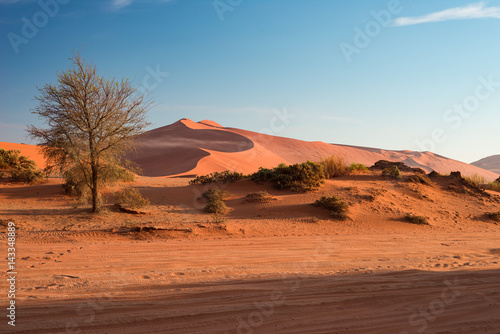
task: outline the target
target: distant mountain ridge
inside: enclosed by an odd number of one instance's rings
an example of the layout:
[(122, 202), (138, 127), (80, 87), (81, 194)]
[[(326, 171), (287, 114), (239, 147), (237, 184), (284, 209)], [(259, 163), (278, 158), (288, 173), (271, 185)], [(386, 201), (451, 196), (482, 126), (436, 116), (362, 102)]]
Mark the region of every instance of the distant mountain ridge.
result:
[(487, 157), (472, 163), (470, 164), (490, 171), (491, 171), (495, 173), (500, 174), (500, 155), (492, 155), (494, 156)]

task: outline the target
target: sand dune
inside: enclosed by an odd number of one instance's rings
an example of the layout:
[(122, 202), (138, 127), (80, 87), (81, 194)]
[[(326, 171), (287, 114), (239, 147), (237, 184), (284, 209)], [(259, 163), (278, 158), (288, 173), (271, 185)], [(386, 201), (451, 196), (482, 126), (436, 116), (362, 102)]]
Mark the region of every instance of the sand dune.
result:
[(500, 155), (492, 155), (494, 156), (487, 157), (475, 162), (471, 163), (472, 165), (491, 171), (495, 173), (500, 174)]
[[(497, 174), (465, 163), (443, 157), (430, 152), (394, 151), (371, 148), (330, 144), (322, 142), (309, 142), (293, 139), (262, 134), (235, 128), (226, 128), (214, 122), (206, 120), (196, 123), (186, 118), (171, 125), (151, 131), (142, 136), (138, 140), (143, 146), (138, 154), (129, 157), (136, 162), (143, 168), (144, 176), (200, 175), (215, 171), (232, 170), (245, 173), (255, 172), (260, 167), (272, 168), (281, 163), (291, 164), (304, 162), (308, 160), (318, 161), (323, 157), (335, 154), (341, 156), (349, 163), (362, 163), (366, 165), (371, 165), (379, 160), (401, 161), (412, 167), (419, 167), (429, 171), (435, 170), (441, 173), (448, 173), (452, 171), (460, 171), (465, 175), (479, 174), (490, 180), (497, 178)], [(168, 145), (173, 145), (178, 149), (167, 148)]]
[[(188, 119), (182, 119), (172, 124), (152, 130), (137, 138), (138, 148), (134, 153), (129, 154), (127, 158), (135, 162), (142, 170), (144, 176), (156, 177), (173, 176), (201, 175), (216, 171), (230, 170), (246, 173), (256, 172), (259, 167), (272, 168), (281, 163), (291, 164), (304, 162), (308, 160), (318, 161), (322, 158), (333, 154), (343, 157), (347, 163), (361, 163), (369, 166), (380, 160), (401, 161), (412, 167), (419, 167), (429, 172), (433, 170), (444, 174), (454, 171), (461, 171), (463, 175), (479, 174), (490, 182), (500, 176), (489, 168), (491, 160), (494, 166), (497, 160), (493, 158), (482, 164), (471, 165), (428, 152), (395, 151), (364, 147), (332, 144), (321, 142), (310, 142), (258, 133), (240, 129), (224, 127), (210, 120), (195, 122)], [(8, 149), (18, 149), (36, 161), (39, 166), (44, 167), (44, 159), (34, 145), (0, 143), (0, 147)]]

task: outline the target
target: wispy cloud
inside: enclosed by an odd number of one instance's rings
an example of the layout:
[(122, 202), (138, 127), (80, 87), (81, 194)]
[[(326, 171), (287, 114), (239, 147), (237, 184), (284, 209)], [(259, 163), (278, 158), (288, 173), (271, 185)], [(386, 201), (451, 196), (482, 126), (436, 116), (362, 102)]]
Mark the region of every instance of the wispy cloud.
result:
[(436, 22), (455, 20), (477, 19), (486, 18), (493, 18), (500, 19), (500, 7), (487, 7), (485, 1), (466, 6), (453, 8), (417, 17), (401, 17), (396, 19), (393, 23), (394, 26), (404, 26)]
[[(138, 2), (140, 1), (145, 2), (145, 0), (112, 0), (112, 4), (111, 2), (112, 7), (114, 10), (118, 10), (122, 8), (126, 7), (130, 5), (134, 2)], [(150, 2), (162, 3), (166, 3), (174, 1), (172, 0), (150, 0)], [(16, 0), (0, 0), (1, 1), (18, 1)]]
[(131, 4), (132, 2), (132, 0), (113, 0), (113, 2), (112, 4), (115, 9), (119, 9), (123, 7), (125, 7)]

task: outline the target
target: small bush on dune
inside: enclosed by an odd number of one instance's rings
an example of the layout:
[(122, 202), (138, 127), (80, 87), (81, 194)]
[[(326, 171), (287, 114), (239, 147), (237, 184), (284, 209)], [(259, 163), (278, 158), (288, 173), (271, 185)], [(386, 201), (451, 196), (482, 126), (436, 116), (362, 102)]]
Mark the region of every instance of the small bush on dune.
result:
[(401, 179), (402, 177), (402, 176), (401, 172), (397, 166), (394, 166), (387, 168), (382, 171), (382, 176), (386, 176), (389, 177), (396, 179)]
[(323, 173), (324, 171), (325, 178), (330, 179), (336, 177), (342, 176), (347, 174), (348, 168), (347, 164), (343, 158), (338, 156), (332, 155), (333, 156), (323, 158), (320, 162), (320, 164), (323, 168)]
[(267, 203), (275, 200), (277, 199), (273, 197), (266, 191), (259, 191), (261, 192), (256, 192), (247, 194), (244, 202), (248, 202)]
[(321, 185), (324, 175), (322, 165), (308, 161), (306, 163), (290, 165), (281, 164), (277, 167), (273, 169), (260, 168), (259, 171), (250, 176), (253, 181), (257, 183), (270, 182), (278, 189), (283, 190), (289, 189), (293, 191), (308, 191), (313, 190)]
[(223, 200), (217, 199), (216, 200), (212, 200), (208, 202), (204, 210), (208, 213), (216, 214), (220, 214), (223, 215), (227, 213), (228, 209), (226, 205)]
[(202, 198), (203, 198), (208, 202), (205, 208), (205, 212), (214, 214), (218, 215), (222, 215), (227, 214), (228, 208), (223, 200), (230, 195), (226, 192), (220, 189), (209, 189), (202, 194)]
[(202, 197), (208, 201), (217, 200), (223, 200), (229, 196), (230, 194), (227, 192), (221, 189), (209, 189), (202, 194)]
[(121, 191), (114, 194), (117, 201), (117, 203), (123, 206), (133, 208), (141, 208), (146, 206), (150, 204), (150, 202), (148, 198), (143, 197), (139, 190), (132, 188), (126, 188)]
[(410, 223), (412, 224), (423, 225), (430, 225), (426, 217), (414, 215), (412, 214), (408, 214), (405, 216), (405, 220)]
[(313, 205), (317, 207), (321, 207), (329, 210), (333, 218), (340, 219), (347, 219), (348, 208), (348, 204), (344, 202), (339, 198), (337, 196), (333, 196), (329, 197), (323, 196), (322, 198), (314, 202)]
[(350, 165), (348, 169), (350, 173), (366, 173), (370, 172), (369, 168), (366, 166), (362, 164), (358, 164), (354, 163)]
[(489, 183), (489, 189), (491, 190), (500, 192), (500, 182), (494, 181), (496, 182), (493, 182)]
[(478, 187), (481, 185), (486, 184), (486, 182), (484, 176), (481, 176), (476, 173), (476, 174), (473, 175), (468, 177), (464, 177), (464, 179), (468, 181), (470, 183)]
[(245, 178), (246, 176), (244, 174), (227, 170), (222, 172), (214, 172), (207, 175), (202, 176), (198, 176), (194, 179), (190, 181), (190, 184), (205, 184), (216, 183), (220, 184), (231, 183)]
[(0, 149), (0, 170), (2, 170), (2, 177), (10, 176), (15, 181), (30, 183), (36, 183), (44, 181), (47, 177), (47, 173), (43, 170), (38, 170), (35, 162), (19, 154), (22, 152), (15, 150), (8, 150)]

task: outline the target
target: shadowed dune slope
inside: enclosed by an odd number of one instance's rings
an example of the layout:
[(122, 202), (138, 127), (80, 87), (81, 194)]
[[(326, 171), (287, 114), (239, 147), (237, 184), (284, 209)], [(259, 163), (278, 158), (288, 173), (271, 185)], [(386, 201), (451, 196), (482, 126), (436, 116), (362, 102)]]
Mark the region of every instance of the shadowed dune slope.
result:
[(487, 157), (475, 162), (471, 163), (473, 165), (493, 172), (496, 173), (500, 174), (500, 155), (492, 155), (494, 156)]
[(394, 151), (371, 148), (330, 144), (322, 142), (308, 142), (294, 139), (262, 134), (245, 130), (224, 127), (212, 121), (205, 120), (197, 123), (187, 119), (182, 119), (174, 124), (151, 131), (140, 137), (141, 147), (135, 155), (129, 157), (141, 166), (145, 176), (200, 175), (215, 171), (232, 170), (244, 173), (251, 173), (257, 171), (259, 167), (271, 168), (281, 163), (291, 164), (304, 162), (308, 160), (318, 161), (323, 157), (335, 154), (343, 157), (347, 163), (362, 163), (366, 165), (371, 165), (379, 160), (401, 161), (410, 166), (423, 168), (428, 171), (436, 170), (441, 173), (448, 173), (452, 171), (460, 171), (465, 175), (472, 175), (476, 173), (483, 176), (488, 180), (494, 180), (498, 174), (465, 163), (443, 157), (430, 152)]
[[(459, 171), (466, 176), (477, 174), (484, 176), (486, 180), (491, 181), (499, 177), (500, 168), (496, 170), (491, 169), (500, 158), (491, 157), (480, 163), (468, 164), (441, 156), (430, 152), (395, 151), (364, 147), (332, 144), (317, 141), (310, 142), (258, 133), (240, 129), (224, 127), (218, 123), (208, 120), (197, 122), (187, 119), (182, 119), (172, 124), (149, 131), (137, 138), (139, 146), (135, 152), (128, 154), (127, 158), (138, 164), (145, 176), (153, 177), (199, 175), (207, 174), (215, 171), (232, 170), (247, 174), (257, 171), (259, 167), (272, 168), (281, 163), (289, 164), (306, 162), (307, 160), (318, 161), (322, 158), (333, 154), (343, 157), (347, 163), (361, 163), (369, 166), (380, 160), (401, 161), (409, 166), (422, 168), (429, 172), (433, 170), (444, 174), (454, 171)], [(0, 147), (7, 149), (19, 149), (24, 154), (35, 160), (40, 167), (44, 166), (43, 157), (34, 145), (0, 143)]]
[(137, 141), (138, 145), (136, 152), (130, 154), (126, 157), (138, 164), (142, 170), (145, 176), (166, 176), (188, 172), (194, 169), (200, 160), (211, 155), (207, 150), (213, 150), (226, 153), (231, 153), (249, 150), (254, 146), (252, 141), (240, 135), (226, 131), (218, 131), (216, 125), (207, 125), (200, 123), (195, 123), (189, 120), (183, 119), (171, 125), (152, 130), (138, 137)]

